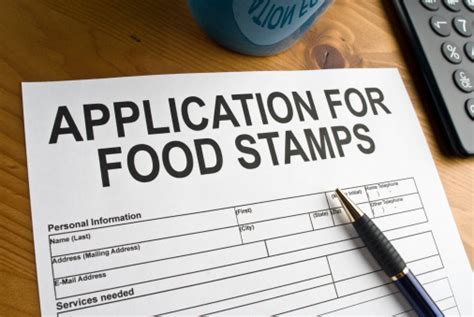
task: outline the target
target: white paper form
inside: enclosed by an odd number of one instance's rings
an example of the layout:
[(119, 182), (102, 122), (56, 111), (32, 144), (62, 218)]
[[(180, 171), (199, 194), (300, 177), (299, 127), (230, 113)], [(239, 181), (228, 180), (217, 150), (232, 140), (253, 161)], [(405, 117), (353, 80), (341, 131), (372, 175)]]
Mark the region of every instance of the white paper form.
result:
[(449, 315), (472, 315), (471, 270), (434, 165), (411, 104), (396, 69), (350, 69), (320, 71), (226, 73), (170, 75), (22, 84), (30, 191), (38, 281), (42, 314), (47, 315), (101, 315), (230, 314), (413, 315), (411, 308), (375, 262), (348, 222), (334, 194), (335, 187), (341, 187), (382, 229), (444, 312)]

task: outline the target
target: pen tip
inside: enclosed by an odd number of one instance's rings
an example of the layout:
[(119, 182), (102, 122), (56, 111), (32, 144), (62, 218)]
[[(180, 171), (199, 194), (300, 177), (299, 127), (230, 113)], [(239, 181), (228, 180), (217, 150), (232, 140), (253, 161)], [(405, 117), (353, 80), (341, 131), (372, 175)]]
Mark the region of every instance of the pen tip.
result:
[(353, 222), (363, 217), (365, 215), (364, 214), (356, 204), (348, 198), (346, 194), (344, 194), (338, 187), (335, 191), (338, 198), (343, 208), (351, 221)]

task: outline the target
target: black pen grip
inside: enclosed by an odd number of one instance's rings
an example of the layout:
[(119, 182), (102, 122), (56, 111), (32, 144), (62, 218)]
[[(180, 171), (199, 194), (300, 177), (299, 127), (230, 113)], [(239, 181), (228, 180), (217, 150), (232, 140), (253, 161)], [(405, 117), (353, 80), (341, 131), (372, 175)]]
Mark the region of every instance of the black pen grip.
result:
[(386, 274), (391, 277), (396, 275), (403, 271), (406, 266), (404, 261), (391, 243), (382, 232), (368, 216), (366, 214), (352, 224), (360, 236), (360, 237)]

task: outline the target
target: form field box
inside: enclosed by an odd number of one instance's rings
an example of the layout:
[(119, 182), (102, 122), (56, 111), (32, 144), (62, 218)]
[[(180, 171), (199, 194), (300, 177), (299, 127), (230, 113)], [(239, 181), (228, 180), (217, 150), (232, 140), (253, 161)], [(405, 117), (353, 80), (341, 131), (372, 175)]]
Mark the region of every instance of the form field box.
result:
[(434, 301), (438, 301), (452, 296), (451, 290), (448, 279), (446, 278), (442, 278), (444, 279), (434, 281), (432, 282), (423, 283), (423, 286), (430, 295), (431, 297)]
[(426, 215), (423, 208), (418, 209), (407, 212), (391, 214), (391, 216), (374, 218), (373, 220), (378, 227), (383, 231), (395, 229), (411, 225), (422, 223), (427, 221)]
[[(95, 292), (105, 289), (114, 288), (140, 283), (144, 283), (179, 276), (190, 276), (192, 273), (232, 265), (236, 263), (255, 263), (253, 260), (266, 257), (267, 253), (264, 242), (248, 244), (233, 247), (168, 259), (150, 262), (142, 264), (128, 266), (121, 268), (98, 272), (98, 274), (106, 274), (103, 278), (95, 279), (79, 282), (79, 276), (68, 277), (65, 281), (75, 279), (75, 283), (63, 283), (56, 287), (56, 293), (58, 298), (80, 294)], [(258, 269), (262, 265), (255, 264)], [(209, 279), (211, 278), (211, 274), (209, 274)]]
[(278, 218), (307, 213), (318, 210), (328, 209), (328, 204), (324, 193), (316, 194), (273, 201), (241, 206), (235, 208), (235, 212), (237, 216), (239, 223), (242, 224)]
[(442, 310), (442, 311), (445, 315), (446, 316), (460, 316), (459, 310), (458, 309), (456, 305), (455, 307), (449, 308)]
[(331, 212), (328, 208), (327, 210), (317, 211), (312, 212), (310, 215), (311, 222), (313, 227), (315, 230), (330, 227), (334, 225), (334, 224)]
[[(351, 222), (346, 212), (344, 211), (342, 207), (338, 208), (335, 208), (331, 209), (331, 211), (334, 221), (335, 225), (348, 224)], [(357, 205), (367, 216), (372, 218), (372, 211), (369, 203), (361, 203)]]
[(400, 196), (373, 201), (370, 202), (374, 215), (374, 217), (382, 217), (388, 215), (409, 211), (416, 209), (423, 208), (420, 196), (416, 193), (411, 195)]
[[(308, 292), (314, 294), (313, 289), (317, 289), (317, 292), (328, 290), (328, 293), (335, 297), (334, 289), (326, 287), (332, 282), (330, 275), (323, 276), (299, 282), (256, 293), (245, 295), (239, 297), (217, 302), (191, 309), (180, 311), (179, 314), (191, 316), (218, 314), (246, 315), (248, 316), (260, 313), (264, 314), (272, 311), (277, 312), (288, 308), (288, 300), (293, 300), (298, 296), (305, 297)], [(324, 296), (320, 299), (323, 300), (328, 297)], [(324, 288), (317, 287), (324, 285)]]
[(333, 313), (324, 314), (330, 316), (368, 316), (367, 312), (370, 312), (370, 316), (393, 316), (403, 311), (411, 309), (411, 307), (400, 292), (386, 296), (380, 297), (364, 302), (342, 309), (338, 310)]
[(436, 303), (441, 310), (445, 310), (450, 309), (457, 306), (453, 296), (442, 300), (436, 301)]
[(427, 232), (401, 238), (393, 239), (391, 241), (393, 245), (401, 255), (406, 262), (410, 262), (421, 259), (436, 255), (438, 254), (438, 252), (433, 236), (430, 232)]
[[(198, 232), (237, 225), (233, 208), (205, 212), (195, 213), (191, 214), (165, 218), (111, 226), (95, 228), (78, 232), (51, 235), (49, 239), (69, 239), (69, 242), (55, 243), (51, 244), (51, 251), (53, 256), (74, 252), (79, 252), (94, 249), (126, 244)], [(72, 238), (86, 235), (90, 233), (90, 239), (72, 241)]]
[(308, 232), (290, 236), (272, 239), (267, 241), (268, 250), (271, 255), (279, 254), (299, 250), (315, 247), (323, 245), (355, 238), (357, 234), (351, 224), (347, 225), (327, 228)]
[[(233, 246), (241, 244), (241, 239), (238, 227), (217, 230), (177, 237), (136, 244), (127, 247), (132, 248), (132, 251), (112, 253), (113, 250), (120, 250), (121, 247), (96, 250), (71, 255), (69, 256), (79, 257), (79, 260), (56, 263), (53, 264), (55, 278), (60, 277), (85, 273), (95, 271), (101, 271), (117, 267), (180, 256)], [(64, 257), (55, 257), (56, 261)], [(87, 260), (83, 259), (88, 256)]]
[(331, 208), (331, 213), (334, 220), (335, 225), (348, 224), (351, 222), (347, 214), (343, 209), (344, 208), (333, 208), (332, 210)]
[[(336, 281), (343, 280), (354, 277), (373, 272), (380, 269), (380, 267), (368, 250), (367, 248), (356, 249), (328, 256), (328, 260), (330, 265), (334, 280)], [(437, 266), (437, 258), (427, 259), (432, 256), (438, 255), (432, 235), (428, 232), (391, 241), (395, 248), (399, 251), (406, 262), (421, 261), (419, 264), (414, 263), (414, 269), (421, 270)], [(414, 250), (413, 244), (420, 246)], [(423, 264), (423, 259), (427, 260)]]
[(434, 256), (413, 261), (414, 262), (409, 262), (408, 265), (411, 271), (416, 275), (417, 275), (433, 271), (444, 267), (440, 257), (439, 255), (434, 255)]
[(350, 294), (353, 294), (382, 285), (389, 284), (391, 281), (389, 277), (382, 271), (374, 272), (358, 276), (341, 281), (335, 283), (336, 288), (339, 296), (346, 296)]
[(337, 298), (337, 296), (333, 284), (328, 284), (321, 286), (307, 289), (303, 291), (297, 292), (271, 300), (265, 301), (251, 305), (241, 307), (224, 312), (236, 316), (253, 316), (257, 314), (264, 315), (268, 315), (268, 312), (276, 312), (271, 315), (279, 315), (289, 310), (326, 301)]
[[(358, 238), (346, 240), (323, 245), (285, 253), (279, 254), (272, 254), (272, 250), (269, 248), (270, 255), (276, 255), (271, 257), (267, 260), (274, 259), (278, 259), (279, 262), (284, 263), (288, 263), (307, 260), (310, 259), (324, 257), (327, 255), (363, 247), (363, 242)], [(255, 261), (257, 262), (261, 260)]]
[(393, 293), (398, 291), (397, 287), (393, 284), (387, 284), (389, 285), (381, 286), (377, 287), (349, 295), (344, 297), (340, 296), (336, 300), (332, 300), (303, 307), (288, 314), (288, 315), (309, 316), (324, 316), (333, 313), (337, 314), (341, 308), (355, 306), (362, 303), (367, 302), (381, 296), (388, 296)]
[[(363, 186), (359, 186), (361, 187), (355, 187), (347, 189), (342, 189), (342, 192), (346, 194), (354, 203), (359, 204), (366, 202), (368, 202), (368, 200), (365, 189)], [(341, 205), (339, 200), (335, 192), (327, 192), (326, 195), (327, 196), (330, 208), (336, 208), (341, 207)]]
[(240, 225), (240, 230), (244, 243), (247, 243), (255, 241), (260, 241), (266, 239), (298, 233), (310, 231), (312, 230), (311, 221), (307, 213), (302, 215), (294, 216), (272, 220), (266, 221), (243, 225)]
[(373, 272), (380, 269), (380, 267), (367, 248), (364, 247), (360, 249), (352, 250), (335, 254), (328, 256), (328, 259), (333, 277), (335, 281), (343, 280), (365, 274)]
[(415, 193), (418, 192), (414, 179), (410, 178), (409, 179), (390, 181), (373, 184), (365, 186), (368, 197), (370, 201), (376, 200)]

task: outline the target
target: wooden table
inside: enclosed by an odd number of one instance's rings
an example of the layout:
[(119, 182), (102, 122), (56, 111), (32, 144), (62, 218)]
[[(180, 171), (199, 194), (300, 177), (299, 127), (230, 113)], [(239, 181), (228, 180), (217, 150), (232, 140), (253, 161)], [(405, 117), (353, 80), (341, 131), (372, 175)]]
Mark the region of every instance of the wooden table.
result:
[(261, 70), (292, 70), (349, 67), (396, 67), (400, 70), (428, 142), (471, 263), (474, 266), (473, 203), (474, 160), (447, 157), (440, 150), (435, 135), (437, 124), (433, 123), (432, 110), (414, 59), (390, 4), (376, 0), (352, 1), (338, 0), (318, 23), (293, 48), (277, 56), (265, 58), (248, 57), (231, 52), (216, 45), (200, 30), (190, 16), (185, 0), (97, 1), (82, 0), (66, 1), (42, 0), (0, 0), (0, 247), (0, 316), (38, 315), (39, 311), (25, 154), (20, 81), (41, 81), (171, 73)]

